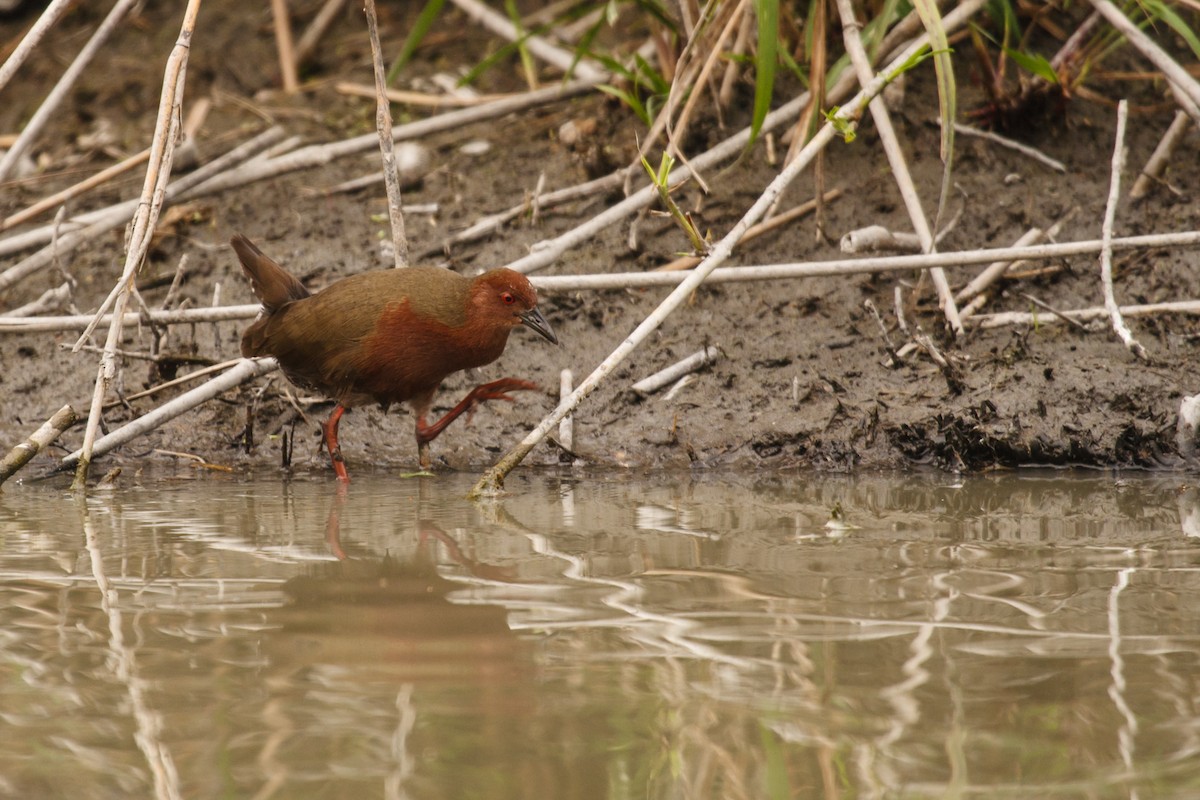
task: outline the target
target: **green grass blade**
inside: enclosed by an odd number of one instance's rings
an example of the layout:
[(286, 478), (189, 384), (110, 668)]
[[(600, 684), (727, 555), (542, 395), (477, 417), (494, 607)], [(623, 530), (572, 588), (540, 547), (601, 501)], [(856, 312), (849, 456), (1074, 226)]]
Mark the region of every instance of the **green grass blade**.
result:
[(941, 156), (944, 166), (942, 184), (934, 226), (935, 234), (950, 193), (953, 157), (954, 135), (953, 125), (956, 120), (956, 84), (950, 56), (951, 52), (946, 33), (935, 0), (913, 0), (913, 4), (930, 38), (938, 87), (939, 111), (941, 119)]
[(1040, 55), (1025, 53), (1006, 47), (1004, 51), (1018, 66), (1030, 73), (1041, 77), (1052, 85), (1056, 85), (1058, 81), (1058, 76), (1049, 61)]
[(1141, 0), (1154, 16), (1162, 20), (1184, 40), (1200, 59), (1200, 39), (1197, 35), (1177, 13), (1165, 3), (1158, 0)]
[(754, 107), (751, 125), (750, 144), (754, 142), (769, 111), (772, 98), (777, 60), (779, 11), (778, 0), (753, 0), (757, 21), (757, 46)]
[(409, 62), (425, 36), (442, 10), (445, 0), (428, 0), (406, 38), (400, 53), (388, 71), (386, 78), (386, 84), (390, 86), (396, 79), (401, 70)]

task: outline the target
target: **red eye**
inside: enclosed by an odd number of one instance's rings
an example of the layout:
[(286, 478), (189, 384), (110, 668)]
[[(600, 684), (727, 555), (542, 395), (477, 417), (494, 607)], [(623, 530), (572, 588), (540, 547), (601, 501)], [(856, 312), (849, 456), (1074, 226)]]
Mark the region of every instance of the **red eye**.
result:
[(513, 305), (516, 301), (514, 295), (508, 292), (501, 293), (501, 299), (503, 303), (507, 305)]

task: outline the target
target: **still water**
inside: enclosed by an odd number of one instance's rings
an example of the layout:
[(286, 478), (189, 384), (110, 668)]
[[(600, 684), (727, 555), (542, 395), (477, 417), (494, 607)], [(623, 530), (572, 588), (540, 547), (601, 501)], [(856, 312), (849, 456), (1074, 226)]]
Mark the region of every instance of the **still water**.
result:
[(179, 472), (78, 499), (58, 487), (9, 485), (0, 496), (0, 798), (650, 798), (1199, 797), (1200, 779), (1200, 493), (1183, 477), (866, 477), (517, 474), (501, 500), (476, 505), (463, 499), (475, 476), (405, 479), (360, 469), (346, 492), (322, 473), (289, 481)]

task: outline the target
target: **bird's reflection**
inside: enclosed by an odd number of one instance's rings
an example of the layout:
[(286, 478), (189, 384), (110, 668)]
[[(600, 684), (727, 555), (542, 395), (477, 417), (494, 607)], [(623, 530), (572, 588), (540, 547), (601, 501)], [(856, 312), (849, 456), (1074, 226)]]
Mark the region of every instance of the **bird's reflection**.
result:
[(404, 680), (453, 673), (505, 670), (523, 649), (507, 623), (507, 612), (502, 606), (454, 602), (450, 595), (465, 588), (463, 583), (446, 578), (438, 570), (448, 561), (473, 577), (491, 581), (511, 581), (512, 569), (483, 562), (468, 554), (455, 538), (429, 519), (418, 519), (415, 532), (416, 548), (400, 556), (391, 552), (379, 555), (356, 543), (343, 544), (342, 538), (351, 488), (337, 485), (325, 523), (325, 542), (336, 560), (309, 565), (305, 574), (289, 579), (282, 587), (290, 602), (269, 614), (280, 632), (270, 639), (271, 658), (278, 665), (281, 659), (295, 667), (303, 664), (384, 665), (390, 673), (401, 672)]

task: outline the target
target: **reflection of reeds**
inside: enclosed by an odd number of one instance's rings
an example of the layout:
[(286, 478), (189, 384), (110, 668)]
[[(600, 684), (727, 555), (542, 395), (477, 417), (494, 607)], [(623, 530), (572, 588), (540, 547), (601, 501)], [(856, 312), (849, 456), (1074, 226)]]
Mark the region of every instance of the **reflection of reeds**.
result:
[[(81, 781), (143, 795), (174, 764), (185, 794), (215, 795), (224, 779), (242, 795), (293, 795), (329, 781), (362, 789), (500, 785), (492, 796), (562, 796), (605, 785), (612, 795), (762, 797), (771, 786), (795, 796), (862, 796), (1087, 792), (1101, 794), (1197, 777), (1195, 551), (1178, 527), (1196, 503), (1162, 478), (1115, 488), (1107, 481), (973, 479), (948, 487), (940, 477), (807, 482), (745, 476), (742, 486), (701, 478), (633, 484), (578, 481), (550, 477), (503, 504), (480, 509), (458, 500), (470, 476), (428, 482), (358, 481), (342, 500), (324, 483), (295, 483), (263, 493), (214, 481), (191, 481), (185, 491), (129, 492), (92, 500), (74, 531), (63, 499), (23, 490), (0, 499), (0, 677), (5, 723), (17, 732), (0, 767), (20, 791), (58, 754), (69, 754)], [(855, 527), (835, 539), (816, 537), (834, 502)], [(335, 509), (347, 560), (333, 561), (324, 536)], [(232, 765), (226, 778), (210, 774), (217, 762)]]

